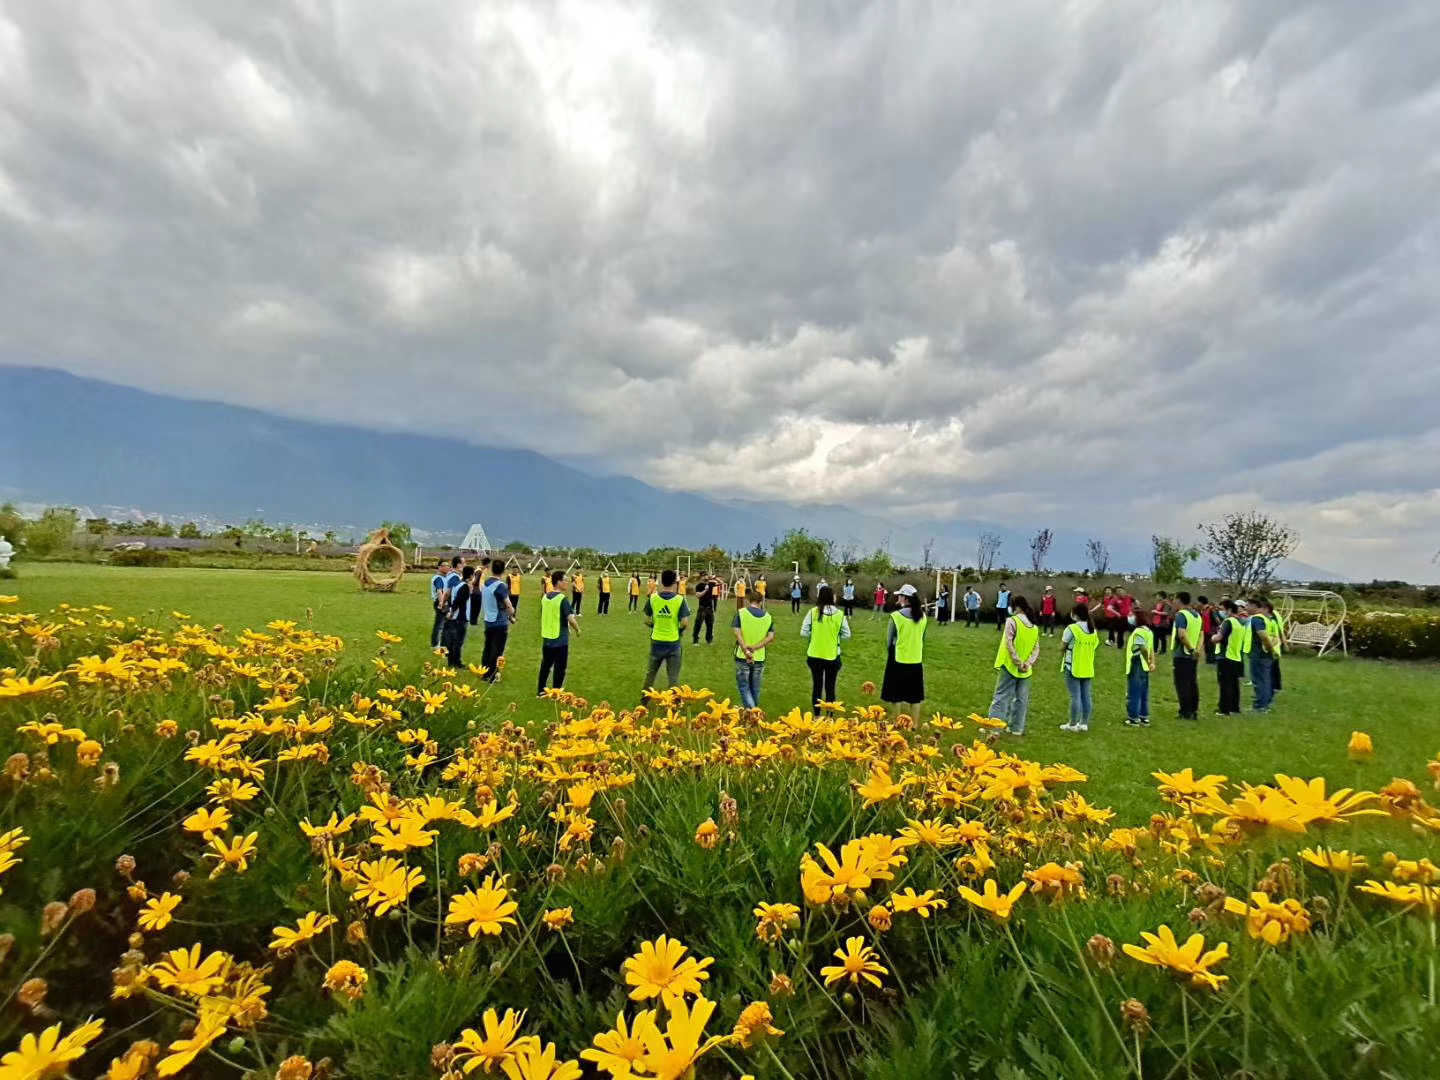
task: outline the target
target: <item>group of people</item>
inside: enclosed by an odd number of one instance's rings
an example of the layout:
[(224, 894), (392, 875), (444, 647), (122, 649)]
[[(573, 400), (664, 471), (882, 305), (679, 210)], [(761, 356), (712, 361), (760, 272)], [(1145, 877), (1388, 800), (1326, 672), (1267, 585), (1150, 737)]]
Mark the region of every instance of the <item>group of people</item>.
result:
[[(1285, 624), (1268, 598), (1258, 597), (1238, 603), (1225, 596), (1218, 606), (1182, 590), (1171, 599), (1161, 592), (1154, 608), (1147, 612), (1133, 605), (1116, 634), (1118, 647), (1125, 651), (1126, 725), (1134, 727), (1150, 726), (1150, 677), (1157, 664), (1157, 655), (1170, 649), (1179, 720), (1198, 721), (1200, 704), (1198, 673), (1202, 661), (1217, 666), (1218, 716), (1241, 713), (1241, 682), (1247, 667), (1254, 690), (1253, 712), (1268, 713), (1281, 686), (1280, 664)], [(1001, 627), (1002, 638), (996, 661), (997, 683), (988, 715), (1005, 721), (1009, 734), (1024, 735), (1027, 725), (1030, 679), (1040, 658), (1040, 639), (1046, 627), (1024, 597), (1014, 597)], [(1061, 635), (1061, 666), (1070, 700), (1069, 717), (1061, 731), (1088, 732), (1093, 713), (1093, 690), (1102, 625), (1086, 601), (1076, 601)]]
[[(1198, 673), (1201, 662), (1217, 667), (1218, 716), (1241, 712), (1241, 683), (1248, 667), (1256, 713), (1268, 712), (1282, 687), (1280, 666), (1284, 624), (1268, 599), (1257, 597), (1238, 603), (1224, 596), (1218, 604), (1186, 592), (1158, 593), (1148, 609), (1121, 587), (1106, 587), (1094, 604), (1083, 587), (1076, 587), (1068, 619), (1062, 619), (1053, 586), (1046, 586), (1036, 609), (1002, 582), (995, 597), (995, 624), (1001, 636), (994, 664), (998, 676), (988, 715), (1005, 722), (1009, 734), (1026, 733), (1032, 676), (1039, 662), (1041, 637), (1060, 636), (1060, 667), (1070, 699), (1066, 732), (1087, 732), (1092, 718), (1096, 656), (1103, 645), (1124, 649), (1127, 726), (1150, 725), (1150, 679), (1159, 655), (1170, 652), (1179, 719), (1198, 720), (1200, 704)], [(459, 556), (438, 563), (430, 586), (434, 617), (430, 645), (444, 648), (449, 666), (459, 668), (469, 627), (483, 625), (482, 678), (496, 681), (521, 602), (522, 578), (498, 559), (473, 569)], [(689, 605), (690, 582), (672, 569), (643, 581), (637, 573), (628, 579), (629, 611), (640, 613), (650, 630), (650, 650), (643, 691), (651, 691), (663, 667), (670, 687), (680, 683), (684, 635), (713, 645), (716, 614), (727, 589), (718, 575), (701, 574), (694, 583), (695, 610)], [(892, 596), (881, 583), (875, 589), (875, 612), (888, 615), (886, 665), (880, 696), (888, 704), (920, 708), (925, 700), (924, 651), (930, 609), (939, 623), (953, 622), (950, 596), (943, 586), (929, 605), (909, 583), (894, 592), (895, 610), (885, 612)], [(836, 700), (843, 644), (851, 638), (856, 589), (848, 577), (839, 592), (822, 579), (800, 626), (812, 683), (811, 707)], [(566, 572), (556, 570), (544, 580), (538, 620), (542, 647), (537, 696), (565, 684), (571, 635), (579, 636), (585, 589), (584, 572), (573, 573), (567, 595)], [(766, 609), (766, 582), (760, 577), (753, 586), (741, 580), (735, 587), (736, 612), (731, 622), (737, 691), (744, 708), (760, 706), (767, 652), (775, 640), (774, 619)], [(979, 625), (980, 593), (969, 585), (959, 602), (969, 625)], [(609, 614), (610, 574), (599, 574), (597, 615)], [(792, 611), (799, 614), (804, 604), (798, 576), (790, 584)]]

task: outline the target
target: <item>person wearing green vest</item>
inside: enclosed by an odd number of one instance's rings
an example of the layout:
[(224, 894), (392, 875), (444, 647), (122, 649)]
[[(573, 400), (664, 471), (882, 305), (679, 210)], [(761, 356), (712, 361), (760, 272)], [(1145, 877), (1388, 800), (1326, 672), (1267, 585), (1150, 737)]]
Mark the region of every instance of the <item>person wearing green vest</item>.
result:
[(1069, 723), (1060, 726), (1063, 732), (1087, 732), (1093, 712), (1093, 684), (1095, 673), (1095, 659), (1101, 640), (1095, 627), (1087, 604), (1079, 603), (1072, 608), (1071, 621), (1062, 634), (1062, 667), (1070, 700)]
[(749, 709), (759, 708), (767, 648), (775, 639), (773, 617), (765, 609), (765, 596), (752, 591), (747, 604), (738, 611), (731, 625), (736, 643), (735, 662), (736, 682), (742, 706)]
[(1202, 649), (1203, 632), (1201, 616), (1192, 603), (1191, 594), (1183, 591), (1175, 593), (1177, 604), (1170, 633), (1173, 678), (1179, 710), (1179, 718), (1183, 720), (1198, 720), (1199, 699), (1198, 678), (1198, 664)]
[(1127, 618), (1128, 624), (1132, 627), (1127, 644), (1125, 670), (1127, 681), (1127, 726), (1150, 726), (1149, 714), (1149, 676), (1154, 664), (1155, 656), (1154, 633), (1150, 626), (1146, 625), (1143, 609), (1137, 607)]
[(684, 596), (677, 591), (677, 571), (667, 568), (661, 575), (659, 589), (647, 599), (643, 611), (645, 622), (651, 629), (651, 652), (643, 689), (648, 692), (653, 686), (661, 665), (666, 668), (668, 686), (673, 687), (680, 683), (682, 655), (682, 636), (689, 624), (690, 610)]
[(1240, 712), (1240, 684), (1244, 669), (1244, 658), (1248, 651), (1249, 630), (1245, 621), (1240, 618), (1238, 607), (1232, 599), (1225, 598), (1220, 605), (1221, 623), (1212, 638), (1218, 654), (1217, 669), (1219, 696), (1217, 715), (1234, 715)]
[(1262, 599), (1252, 598), (1247, 601), (1249, 669), (1254, 693), (1252, 711), (1256, 713), (1268, 713), (1273, 702), (1273, 673), (1274, 657), (1277, 645), (1269, 621), (1264, 613)]
[(802, 637), (808, 638), (807, 661), (812, 677), (812, 711), (822, 702), (836, 701), (836, 684), (842, 664), (840, 642), (852, 637), (848, 620), (835, 605), (833, 588), (827, 584), (817, 590), (817, 605), (806, 613), (800, 632)]
[(564, 572), (558, 570), (551, 573), (549, 586), (540, 599), (541, 662), (536, 697), (545, 697), (547, 682), (553, 674), (554, 689), (563, 689), (568, 664), (569, 634), (580, 635), (579, 625), (561, 588), (564, 578)]
[(891, 614), (887, 637), (887, 661), (882, 683), (881, 700), (888, 704), (916, 706), (914, 720), (918, 724), (922, 717), (925, 694), (923, 659), (924, 639), (927, 623), (923, 602), (914, 586), (906, 583), (897, 593), (901, 607)]
[(1272, 696), (1277, 695), (1282, 691), (1281, 662), (1285, 624), (1283, 618), (1276, 611), (1272, 602), (1268, 598), (1261, 601), (1262, 613), (1265, 617), (1273, 651), (1271, 657), (1271, 686)]
[(1027, 723), (1031, 675), (1039, 657), (1039, 631), (1032, 618), (1030, 605), (1023, 596), (1006, 595), (1008, 616), (1004, 620), (1001, 639), (995, 663), (997, 679), (994, 695), (989, 710), (989, 717), (1005, 721), (1007, 734), (1024, 736)]

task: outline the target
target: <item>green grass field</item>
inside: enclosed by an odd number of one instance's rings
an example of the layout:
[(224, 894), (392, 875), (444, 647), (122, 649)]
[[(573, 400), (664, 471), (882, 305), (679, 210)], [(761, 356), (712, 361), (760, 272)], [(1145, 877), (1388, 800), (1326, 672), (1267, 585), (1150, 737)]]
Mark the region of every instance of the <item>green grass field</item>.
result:
[[(1122, 657), (1102, 648), (1095, 691), (1095, 720), (1088, 736), (1060, 732), (1069, 707), (1059, 665), (1058, 637), (1042, 642), (1042, 661), (1032, 689), (1030, 728), (1022, 752), (1033, 759), (1068, 762), (1090, 774), (1089, 796), (1134, 817), (1157, 809), (1150, 772), (1187, 767), (1260, 783), (1276, 772), (1327, 776), (1333, 785), (1381, 786), (1397, 775), (1424, 780), (1424, 763), (1440, 749), (1436, 702), (1440, 689), (1440, 666), (1361, 660), (1315, 660), (1307, 655), (1286, 655), (1284, 692), (1269, 717), (1213, 718), (1216, 694), (1213, 669), (1201, 671), (1202, 721), (1193, 725), (1176, 720), (1168, 657), (1161, 657), (1152, 684), (1152, 728), (1125, 727)], [(389, 655), (415, 672), (428, 657), (428, 574), (410, 574), (396, 594), (362, 594), (348, 575), (282, 571), (117, 568), (52, 563), (27, 565), (0, 590), (20, 595), (23, 610), (47, 610), (59, 604), (107, 603), (120, 612), (166, 621), (176, 609), (202, 622), (240, 630), (280, 618), (297, 620), (347, 639), (347, 663), (367, 660), (380, 646), (373, 633), (382, 628), (405, 638)], [(580, 638), (572, 643), (568, 688), (590, 700), (626, 706), (638, 701), (649, 638), (640, 616), (625, 614), (625, 596), (615, 595), (612, 615), (599, 617), (589, 594)], [(931, 626), (926, 647), (927, 710), (962, 716), (987, 709), (993, 688), (996, 629)], [(526, 579), (520, 622), (511, 635), (505, 677), (493, 692), (501, 702), (516, 701), (519, 719), (538, 723), (554, 719), (554, 706), (534, 699), (539, 647), (534, 608), (537, 581)], [(771, 603), (780, 638), (768, 661), (763, 706), (773, 713), (809, 703), (809, 679), (798, 622), (785, 600)], [(842, 701), (858, 702), (863, 681), (881, 682), (884, 663), (884, 623), (863, 611), (853, 620), (854, 639), (846, 644), (839, 688)], [(683, 680), (736, 700), (729, 623), (735, 609), (730, 601), (717, 619), (716, 644), (685, 647)], [(1345, 745), (1354, 728), (1373, 734), (1375, 760), (1358, 766), (1346, 760)], [(479, 639), (467, 643), (466, 658), (479, 661)]]

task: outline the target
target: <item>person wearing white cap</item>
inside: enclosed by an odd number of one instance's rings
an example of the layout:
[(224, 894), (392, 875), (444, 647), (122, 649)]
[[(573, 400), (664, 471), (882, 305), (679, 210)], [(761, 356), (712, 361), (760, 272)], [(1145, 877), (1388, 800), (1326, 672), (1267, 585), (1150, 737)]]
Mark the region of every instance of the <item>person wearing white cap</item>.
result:
[(901, 607), (891, 614), (887, 637), (887, 660), (880, 697), (886, 704), (915, 706), (915, 722), (920, 721), (925, 695), (923, 660), (924, 636), (927, 624), (924, 605), (915, 587), (905, 583), (898, 592)]

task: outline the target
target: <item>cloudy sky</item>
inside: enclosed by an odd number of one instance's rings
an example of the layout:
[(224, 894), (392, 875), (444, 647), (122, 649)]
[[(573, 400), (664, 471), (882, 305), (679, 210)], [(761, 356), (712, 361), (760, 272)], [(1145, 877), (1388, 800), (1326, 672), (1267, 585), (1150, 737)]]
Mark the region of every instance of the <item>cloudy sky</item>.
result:
[(352, 0), (0, 0), (0, 363), (40, 364), (150, 389), (386, 429), (429, 432), (536, 450), (683, 490), (983, 518), (1011, 525), (1178, 534), (1225, 510), (1265, 507), (1302, 531), (1300, 558), (1347, 573), (1436, 580), (1440, 526), (1440, 5), (1431, 0), (1012, 1), (967, 3), (359, 2)]

